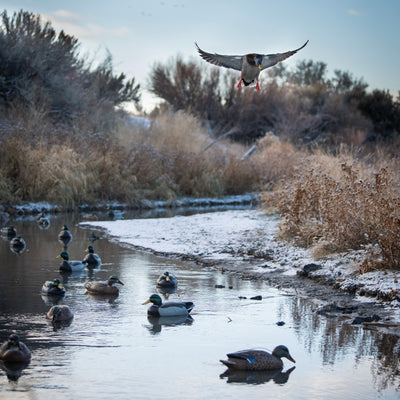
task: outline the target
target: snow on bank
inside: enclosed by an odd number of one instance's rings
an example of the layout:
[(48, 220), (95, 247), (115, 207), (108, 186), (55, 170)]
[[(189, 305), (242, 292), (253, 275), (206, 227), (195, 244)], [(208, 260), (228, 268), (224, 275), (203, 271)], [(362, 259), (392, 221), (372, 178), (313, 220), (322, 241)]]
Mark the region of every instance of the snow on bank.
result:
[[(112, 238), (122, 243), (159, 253), (197, 256), (206, 260), (223, 261), (232, 260), (245, 261), (254, 272), (265, 274), (276, 271), (286, 275), (304, 274), (307, 270), (307, 275), (333, 284), (336, 288), (355, 293), (361, 300), (363, 295), (372, 295), (385, 300), (391, 299), (390, 305), (399, 308), (400, 292), (399, 274), (393, 271), (375, 271), (360, 275), (357, 269), (362, 256), (361, 252), (351, 252), (333, 255), (322, 260), (314, 260), (307, 249), (299, 248), (276, 239), (279, 220), (278, 216), (268, 216), (258, 210), (230, 210), (228, 211), (164, 218), (85, 222), (81, 223), (82, 226), (101, 228)], [(306, 270), (304, 266), (315, 264)]]

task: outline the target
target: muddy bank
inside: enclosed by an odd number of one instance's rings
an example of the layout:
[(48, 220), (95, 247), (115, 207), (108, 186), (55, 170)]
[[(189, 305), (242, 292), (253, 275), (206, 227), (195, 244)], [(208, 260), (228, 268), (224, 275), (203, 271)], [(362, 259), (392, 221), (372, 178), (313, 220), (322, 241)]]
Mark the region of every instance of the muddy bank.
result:
[[(315, 311), (327, 317), (341, 315), (349, 319), (349, 323), (371, 322), (376, 323), (400, 323), (400, 285), (395, 271), (375, 271), (360, 275), (358, 271), (358, 263), (362, 258), (362, 252), (349, 252), (345, 254), (336, 254), (321, 260), (314, 260), (307, 249), (299, 248), (276, 239), (279, 220), (277, 215), (268, 216), (257, 210), (232, 210), (228, 211), (160, 219), (105, 221), (82, 223), (82, 227), (100, 229), (112, 240), (124, 245), (164, 256), (178, 258), (227, 273), (239, 275), (243, 279), (261, 279), (288, 292), (307, 297), (315, 301)], [(389, 328), (400, 334), (400, 328)]]

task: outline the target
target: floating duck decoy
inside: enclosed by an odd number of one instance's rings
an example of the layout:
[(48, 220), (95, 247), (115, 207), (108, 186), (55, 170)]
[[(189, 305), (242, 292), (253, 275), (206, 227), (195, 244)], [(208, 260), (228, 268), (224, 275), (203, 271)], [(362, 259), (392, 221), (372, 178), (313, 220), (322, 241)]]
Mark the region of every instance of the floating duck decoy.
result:
[(165, 287), (172, 288), (177, 286), (178, 282), (174, 275), (173, 275), (166, 271), (165, 273), (158, 278), (157, 282), (157, 286), (161, 287)]
[(101, 258), (97, 255), (99, 254), (94, 253), (94, 249), (93, 246), (89, 245), (87, 249), (85, 251), (89, 252), (88, 253), (84, 258), (82, 261), (83, 263), (87, 263), (88, 267), (93, 268), (97, 267), (101, 265)]
[(63, 225), (63, 227), (59, 234), (58, 235), (58, 239), (64, 246), (68, 246), (68, 245), (72, 240), (72, 235), (70, 231), (68, 229), (67, 225)]
[(6, 228), (3, 228), (3, 232), (2, 230), (3, 235), (7, 240), (11, 240), (17, 236), (17, 234), (16, 230), (14, 226), (10, 226)]
[(289, 51), (283, 53), (269, 54), (258, 54), (254, 53), (243, 55), (223, 55), (214, 53), (214, 54), (203, 51), (195, 42), (195, 44), (200, 55), (204, 60), (212, 64), (241, 71), (241, 75), (240, 80), (237, 86), (239, 89), (243, 83), (246, 87), (255, 82), (256, 82), (256, 90), (260, 90), (258, 81), (260, 72), (265, 69), (271, 67), (293, 55), (307, 45), (308, 39), (304, 45), (295, 50)]
[(123, 219), (123, 211), (117, 209), (110, 205), (110, 206), (107, 207), (108, 212), (108, 216), (112, 219)]
[(170, 302), (162, 303), (161, 297), (157, 294), (152, 294), (148, 300), (141, 304), (146, 305), (151, 302), (152, 304), (148, 310), (148, 315), (158, 317), (181, 316), (188, 316), (194, 307), (194, 302)]
[(219, 361), (229, 368), (244, 370), (264, 370), (283, 369), (283, 363), (281, 359), (284, 357), (295, 363), (295, 361), (291, 356), (287, 347), (283, 345), (279, 345), (273, 350), (272, 354), (262, 350), (249, 349), (227, 354), (229, 360), (221, 360)]
[(42, 294), (48, 295), (59, 296), (63, 296), (65, 293), (65, 289), (61, 283), (62, 282), (58, 279), (54, 279), (53, 281), (46, 281), (43, 285), (41, 290)]
[(38, 224), (41, 228), (46, 229), (50, 226), (50, 221), (48, 217), (46, 216), (44, 212), (40, 212), (37, 217), (37, 219), (36, 219)]
[(124, 285), (124, 283), (120, 281), (118, 277), (114, 275), (115, 276), (110, 276), (108, 280), (106, 281), (96, 281), (87, 283), (85, 287), (86, 287), (87, 291), (92, 294), (111, 295), (119, 295), (119, 288), (115, 285), (117, 284)]
[(68, 253), (66, 251), (62, 251), (57, 257), (58, 258), (62, 258), (63, 260), (59, 268), (61, 272), (75, 272), (82, 271), (88, 264), (81, 261), (71, 261), (70, 262)]
[(3, 343), (0, 348), (0, 359), (4, 361), (11, 362), (21, 362), (28, 361), (31, 357), (31, 352), (25, 344), (19, 340), (19, 336), (16, 334), (11, 334), (8, 339), (8, 340)]
[(55, 305), (50, 308), (46, 315), (46, 319), (50, 320), (53, 322), (68, 321), (70, 320), (75, 316), (67, 305)]
[(26, 246), (26, 244), (24, 240), (21, 236), (17, 236), (10, 241), (10, 248), (14, 253), (19, 254), (25, 250)]
[(92, 242), (96, 242), (94, 241), (99, 240), (102, 239), (98, 236), (93, 232), (92, 232), (89, 238), (89, 240)]

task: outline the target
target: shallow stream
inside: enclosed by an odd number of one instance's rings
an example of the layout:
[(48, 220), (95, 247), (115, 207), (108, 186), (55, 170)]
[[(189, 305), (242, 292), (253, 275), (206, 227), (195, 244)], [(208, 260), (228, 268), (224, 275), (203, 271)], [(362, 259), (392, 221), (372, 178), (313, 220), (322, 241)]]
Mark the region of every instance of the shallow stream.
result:
[[(80, 215), (52, 216), (49, 229), (40, 229), (34, 218), (11, 221), (27, 243), (25, 251), (18, 256), (11, 251), (7, 240), (0, 240), (0, 342), (4, 341), (11, 332), (16, 332), (33, 353), (30, 364), (21, 371), (6, 371), (4, 365), (0, 363), (0, 399), (110, 399), (214, 399), (218, 398), (241, 399), (358, 399), (398, 399), (400, 394), (399, 337), (376, 330), (350, 325), (348, 319), (328, 318), (316, 314), (312, 302), (268, 286), (265, 282), (245, 280), (188, 262), (159, 257), (135, 250), (104, 238), (90, 242), (92, 230), (76, 225), (82, 220)], [(220, 376), (227, 370), (219, 361), (227, 352), (254, 347), (272, 350), (277, 344), (286, 344), (297, 364), (284, 359), (285, 366), (281, 374), (251, 373)], [(149, 321), (143, 302), (156, 290), (156, 278), (165, 271), (175, 274), (179, 282), (177, 291), (169, 295), (170, 300), (189, 300), (195, 303), (191, 321)], [(56, 235), (66, 223), (74, 236), (68, 250), (72, 259), (82, 259), (88, 244), (92, 244), (103, 260), (100, 269), (63, 276), (58, 271), (59, 260), (55, 257), (62, 251)], [(57, 330), (44, 317), (53, 302), (39, 293), (43, 282), (59, 277), (68, 291), (61, 302), (70, 306), (75, 315), (71, 325)], [(124, 282), (118, 298), (100, 298), (87, 295), (84, 286), (89, 280), (104, 280), (115, 274)], [(261, 295), (263, 300), (249, 299)]]

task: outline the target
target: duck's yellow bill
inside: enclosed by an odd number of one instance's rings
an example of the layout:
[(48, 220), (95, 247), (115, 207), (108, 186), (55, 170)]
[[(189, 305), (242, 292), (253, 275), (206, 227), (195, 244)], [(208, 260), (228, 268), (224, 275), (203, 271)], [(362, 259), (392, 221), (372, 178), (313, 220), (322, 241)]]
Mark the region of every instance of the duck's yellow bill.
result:
[(144, 305), (150, 303), (150, 299), (147, 300), (143, 303), (141, 304)]
[(262, 65), (260, 64), (259, 63), (258, 67), (261, 71), (262, 69)]

